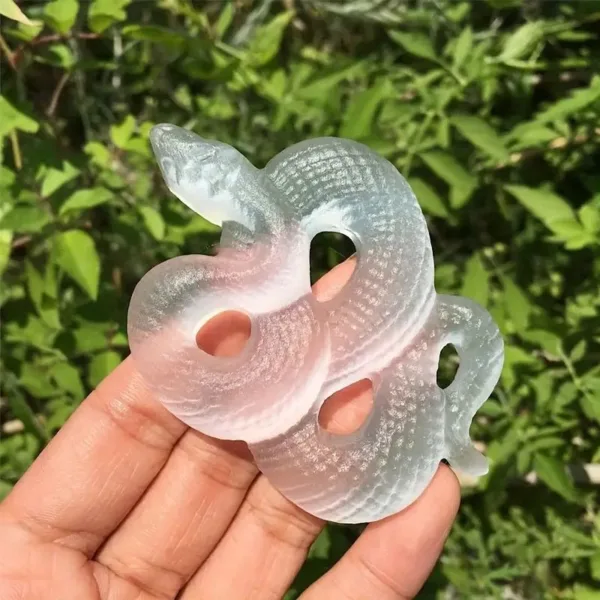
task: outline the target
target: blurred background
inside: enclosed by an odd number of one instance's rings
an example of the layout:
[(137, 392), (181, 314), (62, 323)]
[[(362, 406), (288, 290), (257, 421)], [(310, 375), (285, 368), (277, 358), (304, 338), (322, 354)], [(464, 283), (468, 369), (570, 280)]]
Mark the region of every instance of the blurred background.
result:
[[(213, 252), (219, 230), (192, 213), (166, 191), (148, 144), (148, 130), (157, 122), (171, 122), (236, 146), (258, 167), (288, 145), (309, 137), (335, 135), (361, 140), (388, 158), (411, 183), (426, 216), (435, 252), (437, 291), (470, 296), (491, 310), (506, 339), (506, 359), (501, 381), (474, 421), (472, 434), (492, 461), (491, 474), (478, 481), (463, 481), (463, 506), (442, 558), (420, 598), (444, 599), (600, 599), (600, 196), (600, 3), (595, 1), (483, 0), (467, 2), (444, 0), (215, 0), (208, 2), (185, 0), (57, 0), (17, 3), (31, 23), (1, 19), (0, 172), (0, 257), (2, 310), (0, 492), (4, 496), (87, 393), (127, 355), (126, 310), (134, 286), (149, 268), (173, 255)], [(312, 547), (310, 557), (289, 594), (290, 600), (333, 564), (354, 540), (360, 528), (330, 526)], [(353, 252), (352, 244), (342, 236), (322, 233), (312, 245), (311, 272), (315, 279)], [(440, 383), (451, 380), (457, 355), (445, 351), (440, 366)], [(23, 20), (14, 3), (3, 0), (0, 5), (7, 16)]]

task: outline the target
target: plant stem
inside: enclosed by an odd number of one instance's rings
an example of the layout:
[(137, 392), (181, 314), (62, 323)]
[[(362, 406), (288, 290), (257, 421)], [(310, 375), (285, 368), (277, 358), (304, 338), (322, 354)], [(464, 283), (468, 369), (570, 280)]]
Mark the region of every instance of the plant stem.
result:
[(414, 140), (408, 153), (404, 169), (404, 177), (407, 178), (409, 176), (413, 158), (420, 145), (427, 130), (434, 116), (434, 112), (428, 112), (423, 120), (419, 129), (414, 137)]
[(56, 110), (60, 96), (71, 74), (69, 71), (65, 71), (62, 75), (52, 94), (51, 101), (46, 111), (46, 115), (49, 117), (53, 116)]
[(13, 154), (14, 163), (17, 170), (22, 170), (22, 157), (18, 137), (17, 131), (13, 129), (8, 136), (10, 137)]
[(4, 39), (0, 33), (0, 48), (5, 55), (6, 55), (7, 61), (13, 70), (17, 71), (17, 67), (14, 55), (13, 53)]

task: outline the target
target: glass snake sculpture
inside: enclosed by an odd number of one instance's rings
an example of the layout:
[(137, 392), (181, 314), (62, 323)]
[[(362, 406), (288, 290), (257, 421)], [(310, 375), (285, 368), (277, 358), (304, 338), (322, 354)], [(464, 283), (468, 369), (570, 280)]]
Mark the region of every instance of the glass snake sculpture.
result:
[[(167, 409), (191, 427), (213, 437), (246, 441), (260, 469), (289, 500), (320, 518), (341, 523), (366, 523), (396, 513), (414, 501), (429, 484), (442, 458), (469, 475), (486, 473), (487, 461), (472, 445), (468, 431), (475, 412), (489, 396), (499, 377), (503, 360), (503, 342), (488, 312), (466, 298), (435, 294), (434, 263), (426, 222), (411, 188), (392, 164), (362, 144), (339, 138), (312, 139), (291, 146), (273, 158), (264, 169), (257, 169), (232, 146), (204, 139), (177, 126), (164, 124), (154, 127), (150, 140), (168, 188), (186, 205), (223, 229), (217, 256), (178, 256), (157, 266), (144, 276), (133, 293), (128, 316), (129, 341), (136, 367)], [(319, 303), (310, 291), (309, 252), (312, 237), (323, 231), (342, 232), (354, 242), (359, 260), (349, 282), (333, 299)], [(373, 383), (373, 409), (358, 430), (345, 436), (328, 432), (318, 424), (319, 408), (332, 393), (366, 377)], [(229, 309), (244, 312), (251, 319), (251, 335), (242, 352), (234, 357), (214, 357), (197, 348), (196, 334), (209, 319)], [(445, 390), (438, 387), (436, 377), (440, 351), (446, 344), (454, 344), (461, 362), (454, 380)]]

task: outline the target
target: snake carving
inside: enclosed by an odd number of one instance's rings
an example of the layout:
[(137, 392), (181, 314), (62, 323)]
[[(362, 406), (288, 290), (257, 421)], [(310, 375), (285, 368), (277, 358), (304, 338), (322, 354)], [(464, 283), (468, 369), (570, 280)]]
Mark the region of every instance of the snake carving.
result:
[[(189, 426), (213, 437), (246, 441), (259, 468), (286, 497), (315, 516), (341, 523), (371, 522), (397, 512), (413, 502), (429, 484), (442, 457), (467, 474), (479, 475), (487, 472), (487, 461), (471, 444), (468, 431), (475, 412), (488, 397), (499, 378), (503, 360), (503, 342), (488, 312), (468, 299), (435, 294), (432, 249), (425, 220), (411, 188), (392, 164), (362, 144), (339, 138), (316, 138), (288, 147), (259, 170), (228, 144), (203, 139), (177, 126), (164, 124), (154, 127), (150, 140), (168, 188), (186, 205), (223, 229), (217, 256), (179, 256), (154, 267), (136, 286), (129, 309), (128, 332), (133, 358), (139, 371), (167, 408)], [(310, 289), (309, 251), (312, 238), (321, 231), (343, 232), (356, 244), (358, 260), (350, 281), (332, 300), (318, 303)], [(361, 379), (371, 379), (374, 396), (372, 412), (356, 432), (338, 436), (319, 427), (319, 410), (329, 395)], [(214, 357), (197, 348), (196, 334), (211, 317), (228, 310), (242, 311), (251, 319), (251, 335), (243, 351), (235, 357)], [(449, 343), (455, 345), (461, 362), (454, 380), (445, 390), (437, 387), (436, 373), (441, 349)]]

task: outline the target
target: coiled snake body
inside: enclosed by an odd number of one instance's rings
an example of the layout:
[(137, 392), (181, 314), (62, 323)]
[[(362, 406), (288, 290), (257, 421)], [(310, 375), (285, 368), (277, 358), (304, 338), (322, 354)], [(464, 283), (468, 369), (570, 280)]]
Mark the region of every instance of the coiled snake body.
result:
[[(442, 457), (471, 475), (486, 472), (487, 462), (471, 445), (468, 431), (474, 413), (492, 391), (502, 366), (502, 340), (488, 313), (467, 299), (436, 295), (433, 284), (433, 257), (425, 220), (409, 185), (389, 162), (359, 143), (333, 138), (310, 139), (284, 150), (260, 171), (229, 145), (204, 140), (176, 126), (160, 125), (150, 134), (154, 149), (169, 189), (191, 208), (222, 227), (221, 248), (216, 257), (196, 256), (177, 257), (156, 267), (145, 276), (134, 291), (129, 312), (129, 338), (135, 364), (167, 407), (188, 425), (217, 438), (246, 440), (261, 470), (283, 494), (308, 511), (327, 520), (347, 523), (373, 521), (397, 512), (417, 498), (430, 481)], [(359, 259), (350, 282), (330, 301), (317, 303), (310, 290), (308, 257), (311, 239), (320, 231), (340, 231), (353, 239)], [(373, 381), (374, 401), (370, 416), (355, 433), (334, 435), (318, 427), (318, 411), (329, 394), (365, 377)], [(196, 348), (196, 333), (209, 318), (228, 309), (248, 313), (253, 330), (244, 350), (234, 358), (214, 358)], [(461, 363), (453, 384), (442, 391), (435, 382), (440, 349), (450, 342), (457, 348)]]

